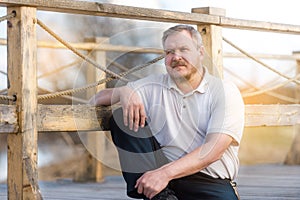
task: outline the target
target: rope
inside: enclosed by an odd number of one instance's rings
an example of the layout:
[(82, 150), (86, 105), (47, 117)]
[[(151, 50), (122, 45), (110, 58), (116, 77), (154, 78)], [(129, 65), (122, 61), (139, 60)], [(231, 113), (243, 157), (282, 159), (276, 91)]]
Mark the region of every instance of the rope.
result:
[[(266, 95), (267, 94), (269, 95), (285, 101), (293, 103), (297, 103), (298, 101), (297, 99), (286, 96), (270, 91), (266, 91)], [(252, 89), (257, 90), (255, 91), (259, 91), (261, 90), (254, 85), (249, 82), (242, 79), (237, 75), (228, 69), (226, 68), (224, 68), (225, 71), (236, 78), (240, 81), (241, 81), (245, 84), (252, 87)], [(242, 93), (242, 95), (244, 94), (246, 93)], [(248, 92), (249, 94), (251, 93), (249, 92)]]
[(47, 32), (53, 37), (61, 43), (78, 56), (85, 60), (97, 68), (105, 72), (106, 73), (111, 75), (112, 77), (117, 78), (123, 81), (127, 82), (129, 81), (123, 78), (117, 74), (103, 67), (91, 59), (86, 56), (82, 54), (73, 47), (67, 42), (65, 41), (60, 37), (56, 34), (43, 23), (39, 20), (37, 19), (36, 21), (39, 26)]
[(13, 12), (4, 16), (0, 17), (0, 22), (7, 20), (16, 16), (16, 12), (13, 11)]
[(161, 60), (166, 56), (162, 55), (146, 63), (139, 66), (137, 66), (131, 69), (126, 72), (125, 72), (121, 75), (124, 76), (130, 74), (134, 72), (142, 69), (157, 62)]
[(281, 73), (271, 67), (259, 60), (249, 54), (245, 51), (235, 45), (231, 42), (225, 38), (223, 36), (223, 40), (230, 45), (239, 51), (243, 54), (260, 64), (268, 69), (281, 76), (289, 80), (291, 80), (292, 79), (292, 83), (293, 82), (297, 84), (300, 85), (300, 81), (299, 81), (295, 79), (293, 79)]
[(3, 100), (16, 101), (16, 97), (14, 96), (12, 96), (0, 95), (0, 99)]
[[(106, 58), (107, 61), (114, 66), (123, 71), (125, 71), (130, 70), (128, 68), (112, 60), (108, 58)], [(141, 78), (141, 76), (137, 75), (133, 75), (137, 78)]]
[(265, 93), (269, 91), (271, 91), (277, 89), (286, 85), (291, 82), (293, 82), (299, 78), (300, 76), (300, 74), (299, 74), (293, 78), (286, 81), (282, 83), (266, 89), (255, 92), (250, 93), (242, 94), (242, 97), (249, 97), (254, 96)]
[[(80, 88), (71, 89), (59, 92), (57, 92), (49, 94), (40, 95), (38, 96), (38, 100), (48, 99), (50, 98), (54, 98), (65, 95), (69, 95), (74, 93), (81, 92), (86, 90), (108, 82), (114, 79), (116, 79), (112, 77), (107, 77), (109, 78), (102, 79), (97, 82), (90, 84)], [(155, 63), (164, 58), (164, 55), (162, 55), (146, 63), (135, 67), (125, 72), (118, 74), (118, 76), (122, 77), (134, 72), (142, 69), (150, 65)]]
[[(62, 98), (71, 100), (75, 101), (79, 103), (87, 104), (88, 102), (88, 101), (83, 99), (72, 96), (67, 95), (63, 95)], [(45, 92), (49, 92), (47, 93), (54, 92), (47, 89), (39, 87), (39, 90), (41, 90)]]
[[(278, 77), (275, 77), (271, 79), (266, 82), (262, 85), (260, 85), (260, 88), (264, 88), (271, 87), (278, 79)], [(246, 93), (254, 92), (255, 91), (251, 89), (247, 89), (241, 92)], [(292, 69), (287, 69), (289, 70), (284, 70), (286, 71), (282, 73), (287, 73)], [(297, 75), (296, 73), (295, 77)]]
[(6, 76), (7, 74), (7, 73), (1, 70), (0, 69), (0, 73)]

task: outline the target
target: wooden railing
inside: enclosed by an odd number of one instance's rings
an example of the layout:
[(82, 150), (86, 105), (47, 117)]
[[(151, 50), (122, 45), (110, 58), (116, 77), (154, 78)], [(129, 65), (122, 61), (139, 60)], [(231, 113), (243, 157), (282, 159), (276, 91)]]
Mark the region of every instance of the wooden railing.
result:
[[(110, 115), (110, 108), (97, 108), (86, 105), (38, 105), (37, 101), (36, 54), (37, 50), (36, 29), (36, 11), (40, 10), (108, 17), (113, 17), (153, 21), (192, 24), (197, 25), (202, 35), (207, 53), (216, 65), (217, 69), (209, 69), (212, 74), (222, 74), (223, 70), (222, 57), (222, 28), (232, 28), (275, 32), (291, 34), (300, 34), (300, 26), (248, 20), (235, 19), (226, 17), (222, 9), (206, 8), (196, 8), (192, 10), (193, 13), (176, 12), (156, 9), (150, 9), (82, 1), (64, 0), (0, 0), (0, 6), (7, 6), (7, 13), (16, 12), (16, 17), (9, 19), (7, 41), (8, 55), (8, 76), (9, 84), (8, 95), (17, 97), (15, 101), (10, 101), (10, 105), (0, 105), (0, 133), (8, 133), (8, 199), (41, 199), (42, 195), (39, 190), (37, 172), (37, 138), (38, 132), (48, 131), (73, 131), (84, 130), (88, 131), (101, 130), (108, 130), (107, 119)], [(291, 105), (246, 105), (246, 126), (290, 126), (300, 123), (300, 104)], [(91, 117), (96, 111), (97, 119)], [(107, 45), (106, 50), (111, 46)]]

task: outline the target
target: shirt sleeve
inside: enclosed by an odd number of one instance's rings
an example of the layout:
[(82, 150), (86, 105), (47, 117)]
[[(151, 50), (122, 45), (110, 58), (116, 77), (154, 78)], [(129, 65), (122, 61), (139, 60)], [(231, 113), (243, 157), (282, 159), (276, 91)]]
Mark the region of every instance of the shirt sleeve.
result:
[(218, 88), (214, 88), (219, 92), (212, 92), (211, 102), (210, 109), (211, 113), (208, 127), (207, 134), (212, 133), (222, 133), (230, 135), (234, 140), (232, 145), (239, 145), (242, 137), (244, 126), (244, 105), (243, 100), (239, 91), (237, 87), (233, 83), (229, 82), (222, 81), (222, 84)]

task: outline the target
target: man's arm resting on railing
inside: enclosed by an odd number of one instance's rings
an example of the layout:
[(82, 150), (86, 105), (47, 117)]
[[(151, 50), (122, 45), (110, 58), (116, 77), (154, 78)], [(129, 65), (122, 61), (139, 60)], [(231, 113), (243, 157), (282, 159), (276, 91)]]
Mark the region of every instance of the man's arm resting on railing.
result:
[(136, 131), (138, 130), (139, 126), (144, 127), (146, 119), (146, 115), (144, 105), (139, 95), (132, 89), (127, 86), (122, 87), (105, 89), (99, 92), (92, 97), (89, 102), (92, 105), (98, 105), (107, 106), (115, 104), (119, 102), (120, 102), (123, 109), (124, 122), (125, 126), (129, 125), (129, 129)]

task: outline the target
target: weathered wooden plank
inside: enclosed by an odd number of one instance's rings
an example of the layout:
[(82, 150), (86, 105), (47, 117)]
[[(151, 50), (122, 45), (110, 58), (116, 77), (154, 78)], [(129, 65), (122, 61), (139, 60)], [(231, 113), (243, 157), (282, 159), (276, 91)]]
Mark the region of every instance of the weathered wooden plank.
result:
[(13, 6), (20, 5), (33, 6), (40, 10), (53, 11), (58, 12), (90, 15), (99, 16), (114, 17), (131, 19), (146, 20), (162, 22), (183, 23), (194, 24), (203, 23), (218, 23), (220, 18), (216, 17), (202, 14), (194, 14), (183, 12), (177, 12), (165, 10), (153, 9), (136, 7), (116, 5), (104, 3), (91, 2), (85, 1), (63, 0), (54, 0), (50, 1), (46, 0), (0, 0), (0, 6)]
[(38, 110), (39, 116), (37, 125), (39, 131), (43, 132), (52, 131), (83, 131), (104, 130), (109, 130), (108, 123), (109, 117), (112, 115), (110, 107), (94, 107), (87, 105), (39, 105)]
[(179, 12), (164, 10), (144, 8), (109, 4), (83, 1), (65, 0), (54, 0), (50, 1), (44, 0), (0, 0), (0, 6), (33, 6), (40, 10), (53, 11), (67, 13), (112, 17), (132, 19), (177, 23), (194, 24), (213, 24), (229, 28), (234, 28), (252, 30), (268, 31), (285, 33), (296, 34), (300, 34), (300, 26), (298, 25), (283, 24), (250, 20), (238, 19), (202, 14)]
[[(91, 51), (91, 50), (96, 51), (94, 50), (101, 51), (106, 51), (125, 52), (146, 53), (152, 53), (163, 54), (163, 49), (145, 47), (139, 46), (129, 46), (117, 45), (101, 43), (87, 42), (77, 43), (73, 43), (69, 42), (69, 44), (73, 47), (78, 50), (82, 50)], [(63, 49), (67, 49), (67, 47), (62, 44), (57, 42), (47, 41), (38, 41), (36, 45), (40, 48), (44, 48)], [(7, 45), (7, 40), (2, 38), (0, 38), (0, 45)]]
[(8, 186), (8, 198), (13, 200), (26, 199), (41, 199), (41, 196), (38, 185), (37, 168), (37, 137), (38, 133), (36, 124), (37, 114), (37, 80), (36, 76), (37, 70), (36, 56), (37, 52), (36, 43), (36, 27), (34, 20), (36, 17), (36, 9), (29, 7), (15, 7), (13, 8), (8, 8), (7, 10), (8, 14), (14, 10), (16, 13), (16, 17), (11, 19), (8, 22), (7, 35), (8, 44), (7, 48), (8, 62), (8, 85), (10, 86), (8, 90), (8, 95), (16, 95), (17, 98), (15, 102), (10, 102), (16, 105), (17, 111), (13, 116), (17, 116), (19, 129), (17, 133), (9, 134), (7, 139), (8, 151), (8, 178), (7, 182)]
[[(68, 43), (75, 48), (79, 50), (84, 50), (88, 51), (92, 50), (103, 51), (129, 52), (142, 53), (151, 53), (160, 54), (164, 53), (162, 49), (156, 48), (151, 48), (139, 46), (125, 46), (121, 45), (105, 44), (101, 44), (101, 45), (94, 43), (89, 42), (77, 43), (70, 43), (72, 42)], [(251, 53), (252, 56), (256, 58), (267, 59), (289, 60), (300, 60), (300, 55), (299, 53), (290, 55), (286, 54), (269, 54), (255, 53)], [(57, 42), (47, 41), (38, 41), (38, 47), (41, 48), (68, 49), (62, 44)], [(247, 58), (245, 55), (238, 52), (223, 52), (223, 57), (226, 58)], [(7, 43), (6, 39), (0, 38), (0, 45), (7, 45)]]
[[(60, 131), (95, 130), (109, 130), (108, 120), (111, 115), (111, 111), (109, 107), (93, 107), (85, 105), (69, 106), (59, 106), (43, 105), (39, 105), (39, 110), (40, 122), (38, 123), (39, 131)], [(292, 105), (246, 105), (245, 114), (245, 126), (249, 127), (254, 126), (284, 126), (295, 125), (300, 119), (300, 104), (294, 104)]]
[[(39, 132), (58, 131), (71, 131), (69, 132), (78, 131), (109, 130), (108, 120), (112, 114), (111, 107), (95, 107), (87, 105), (40, 105), (38, 107), (38, 113), (37, 126)], [(300, 119), (300, 104), (293, 104), (289, 105), (245, 105), (245, 127), (262, 126), (290, 126), (299, 123)], [(9, 118), (9, 121), (16, 121), (16, 107), (14, 106), (0, 105), (0, 116), (3, 116), (4, 122), (5, 123), (5, 118)], [(0, 125), (0, 133), (13, 133), (17, 128), (15, 124), (11, 124), (9, 129), (6, 129), (5, 125)]]
[(220, 26), (228, 28), (241, 29), (248, 30), (263, 31), (272, 32), (276, 32), (290, 34), (299, 34), (300, 32), (300, 27), (299, 25), (285, 24), (270, 22), (259, 21), (253, 20), (236, 19), (227, 17), (220, 17)]
[(300, 123), (300, 108), (299, 104), (292, 104), (288, 105), (246, 105), (245, 108), (245, 126), (249, 127), (254, 126), (283, 126), (294, 125), (298, 123)]
[[(300, 60), (300, 54), (287, 55), (281, 54), (268, 54), (254, 53), (250, 53), (253, 57), (261, 59), (265, 59), (288, 60)], [(223, 52), (223, 57), (226, 58), (248, 58), (245, 55), (238, 52)]]

